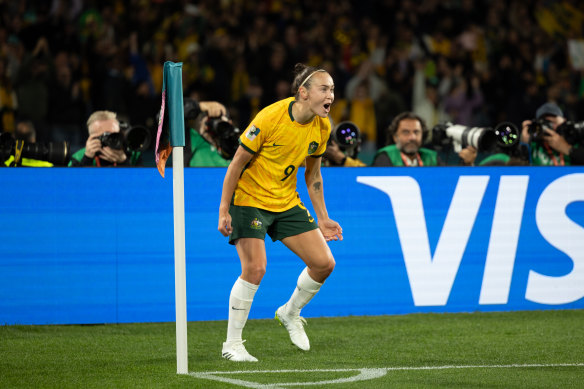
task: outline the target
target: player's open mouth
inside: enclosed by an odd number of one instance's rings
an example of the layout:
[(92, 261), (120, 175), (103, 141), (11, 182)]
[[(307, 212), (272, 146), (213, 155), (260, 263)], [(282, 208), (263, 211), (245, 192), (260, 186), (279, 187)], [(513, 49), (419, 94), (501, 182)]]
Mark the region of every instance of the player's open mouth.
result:
[(327, 112), (328, 112), (328, 111), (330, 108), (331, 104), (327, 103), (328, 104), (324, 104), (324, 107)]

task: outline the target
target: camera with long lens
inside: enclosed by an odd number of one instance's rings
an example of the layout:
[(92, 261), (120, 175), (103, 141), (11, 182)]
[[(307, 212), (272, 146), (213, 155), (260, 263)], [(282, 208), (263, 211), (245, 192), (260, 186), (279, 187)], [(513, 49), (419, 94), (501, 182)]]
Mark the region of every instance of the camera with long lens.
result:
[(32, 159), (49, 162), (56, 166), (66, 166), (70, 158), (70, 147), (68, 142), (29, 143), (23, 140), (15, 140), (10, 133), (2, 133), (0, 136), (0, 158), (2, 163), (10, 158), (10, 156), (14, 156), (14, 162), (16, 166), (22, 163), (22, 158)]
[(216, 142), (220, 153), (223, 158), (228, 160), (232, 159), (239, 145), (239, 138), (241, 135), (241, 130), (224, 117), (209, 117), (205, 123), (206, 130)]
[(361, 141), (361, 136), (359, 128), (352, 122), (348, 121), (344, 121), (336, 125), (332, 133), (332, 139), (336, 142), (340, 149), (342, 151), (349, 157), (353, 158), (357, 158), (359, 152)]
[(519, 132), (516, 126), (509, 122), (505, 122), (498, 124), (495, 128), (487, 127), (471, 127), (454, 124), (449, 122), (436, 125), (432, 130), (432, 142), (438, 149), (453, 147), (454, 151), (459, 152), (470, 145), (480, 152), (491, 151), (496, 147), (505, 149), (515, 147), (519, 142)]
[(552, 122), (544, 118), (538, 119), (532, 119), (529, 125), (527, 130), (530, 136), (530, 140), (540, 143), (545, 140), (544, 137), (546, 133), (545, 129), (552, 130), (554, 126)]
[(109, 147), (116, 150), (123, 150), (127, 152), (139, 152), (146, 150), (150, 144), (151, 138), (150, 130), (142, 126), (132, 126), (125, 122), (120, 122), (120, 132), (105, 132), (98, 137), (103, 147)]
[(559, 135), (563, 136), (566, 141), (571, 145), (578, 143), (582, 143), (584, 140), (584, 122), (578, 122), (566, 121), (557, 127), (556, 131)]

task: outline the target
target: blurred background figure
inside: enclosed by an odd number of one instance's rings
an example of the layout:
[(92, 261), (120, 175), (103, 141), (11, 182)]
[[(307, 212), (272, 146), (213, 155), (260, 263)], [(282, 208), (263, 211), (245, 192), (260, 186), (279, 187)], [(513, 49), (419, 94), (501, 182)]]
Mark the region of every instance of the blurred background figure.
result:
[(532, 165), (539, 166), (551, 166), (580, 165), (584, 164), (584, 158), (580, 145), (584, 140), (584, 123), (573, 123), (566, 120), (562, 111), (555, 103), (549, 102), (544, 104), (537, 109), (535, 119), (531, 120), (525, 120), (522, 124), (522, 141), (528, 144), (530, 150), (529, 154)]
[(65, 53), (61, 53), (63, 58), (62, 63), (55, 69), (56, 77), (50, 82), (49, 96), (48, 119), (50, 124), (51, 138), (52, 141), (61, 142), (68, 141), (73, 149), (78, 149), (82, 147), (84, 139), (83, 122), (85, 111), (83, 104), (82, 93), (79, 80), (74, 80), (71, 68), (68, 63), (69, 61)]
[(30, 121), (21, 121), (17, 123), (16, 128), (14, 134), (14, 138), (17, 140), (22, 140), (28, 143), (36, 143), (36, 131), (32, 122)]
[(0, 158), (7, 167), (51, 167), (56, 165), (61, 166), (66, 165), (69, 160), (69, 148), (67, 142), (55, 143), (37, 143), (37, 135), (32, 121), (22, 120), (16, 124), (15, 130), (13, 134), (8, 132), (0, 133)]
[(241, 131), (233, 125), (232, 121), (227, 118), (227, 111), (225, 106), (219, 102), (211, 101), (197, 103), (194, 99), (185, 99), (185, 115), (187, 134), (185, 153), (185, 165), (191, 167), (224, 167), (228, 166), (239, 144), (238, 141)]
[[(0, 113), (3, 132), (14, 132), (16, 122), (23, 118), (33, 121), (39, 142), (66, 140), (76, 148), (84, 146), (85, 119), (94, 111), (109, 110), (136, 126), (143, 126), (152, 132), (156, 129), (162, 83), (162, 64), (166, 61), (183, 62), (183, 90), (198, 101), (219, 101), (228, 108), (235, 127), (242, 128), (269, 103), (284, 96), (292, 78), (288, 70), (297, 61), (325, 68), (335, 79), (335, 101), (330, 114), (334, 122), (352, 121), (362, 130), (361, 160), (370, 165), (376, 150), (385, 146), (385, 130), (400, 112), (411, 111), (421, 117), (429, 128), (447, 121), (465, 126), (494, 127), (495, 123), (510, 122), (520, 129), (522, 121), (547, 100), (556, 103), (567, 121), (578, 123), (584, 120), (584, 44), (581, 40), (584, 9), (574, 2), (497, 1), (451, 2), (446, 6), (438, 2), (348, 1), (321, 9), (323, 5), (313, 1), (283, 2), (203, 2), (198, 3), (158, 1), (138, 10), (126, 2), (88, 2), (76, 1), (28, 2), (0, 5)], [(154, 166), (154, 158), (149, 158), (147, 166)]]
[(140, 147), (144, 145), (146, 141), (146, 135), (143, 136), (144, 139), (139, 139), (137, 144), (128, 141), (133, 139), (129, 134), (131, 130), (138, 131), (142, 131), (139, 129), (128, 128), (126, 133), (120, 131), (120, 123), (117, 118), (117, 114), (110, 111), (96, 111), (90, 115), (87, 121), (88, 137), (84, 147), (73, 154), (69, 166), (78, 167), (95, 167), (140, 166), (142, 163), (142, 157)]
[(436, 166), (444, 164), (438, 158), (437, 152), (426, 148), (422, 148), (424, 136), (427, 136), (428, 130), (424, 121), (418, 116), (411, 112), (405, 112), (395, 117), (387, 131), (387, 145), (378, 151), (372, 166), (398, 166), (407, 167), (414, 166), (418, 167), (427, 166)]
[[(399, 166), (412, 167), (435, 166), (444, 166), (445, 162), (441, 159), (436, 151), (422, 146), (428, 138), (429, 131), (424, 120), (417, 115), (411, 112), (403, 112), (394, 119), (387, 131), (387, 146), (377, 151), (373, 166)], [(468, 166), (472, 166), (477, 156), (477, 149), (470, 145), (460, 149), (457, 153), (460, 160), (459, 164)]]

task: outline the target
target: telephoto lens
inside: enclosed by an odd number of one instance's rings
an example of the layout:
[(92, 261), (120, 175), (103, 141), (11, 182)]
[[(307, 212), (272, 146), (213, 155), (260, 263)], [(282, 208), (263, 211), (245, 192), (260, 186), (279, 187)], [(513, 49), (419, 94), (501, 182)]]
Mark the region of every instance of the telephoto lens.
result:
[(353, 123), (349, 121), (345, 121), (338, 124), (333, 132), (333, 137), (335, 141), (343, 151), (351, 151), (357, 147), (360, 143), (360, 131), (358, 127)]
[(494, 132), (496, 136), (498, 145), (504, 148), (508, 148), (513, 147), (519, 142), (519, 132), (517, 127), (513, 123), (507, 122), (502, 122), (495, 127)]

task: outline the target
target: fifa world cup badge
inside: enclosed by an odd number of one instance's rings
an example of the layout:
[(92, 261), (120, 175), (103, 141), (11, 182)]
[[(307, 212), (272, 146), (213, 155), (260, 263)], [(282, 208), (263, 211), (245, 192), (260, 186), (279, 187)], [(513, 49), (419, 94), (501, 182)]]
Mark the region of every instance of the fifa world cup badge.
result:
[(247, 134), (246, 135), (247, 138), (251, 141), (253, 141), (260, 132), (260, 129), (252, 125), (249, 129)]

